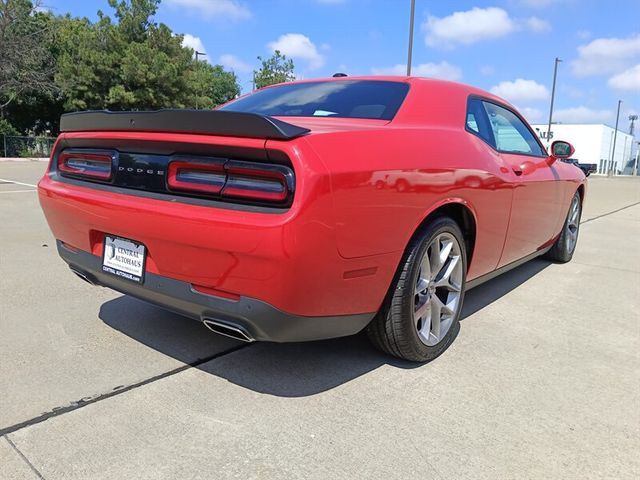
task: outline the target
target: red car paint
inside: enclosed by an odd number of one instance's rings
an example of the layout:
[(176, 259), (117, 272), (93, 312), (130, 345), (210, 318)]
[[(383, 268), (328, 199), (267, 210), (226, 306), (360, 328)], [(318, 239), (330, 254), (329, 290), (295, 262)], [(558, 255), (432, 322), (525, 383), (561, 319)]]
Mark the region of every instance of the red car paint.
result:
[(473, 94), (510, 107), (508, 103), (487, 92), (456, 83), (409, 77), (348, 77), (408, 82), (411, 89), (392, 121), (331, 118), (281, 117), (283, 121), (311, 129), (309, 134), (290, 140), (269, 140), (174, 133), (100, 131), (62, 134), (57, 142), (100, 138), (115, 145), (122, 141), (176, 143), (250, 147), (286, 153), (296, 174), (296, 191), (292, 206), (281, 213), (251, 212), (143, 198), (58, 182), (46, 174), (38, 185), (40, 202), (55, 237), (70, 247), (101, 256), (105, 232), (140, 241), (148, 248), (146, 271), (193, 284), (193, 289), (232, 300), (244, 296), (261, 300), (285, 312), (305, 316), (345, 315), (378, 311), (410, 237), (427, 217), (444, 205), (459, 204), (469, 211), (475, 223), (476, 234), (466, 280), (473, 280), (551, 244), (559, 234), (574, 192), (584, 189), (584, 176), (572, 166), (561, 162), (548, 163), (528, 156), (498, 153), (479, 138), (465, 130), (467, 99)]

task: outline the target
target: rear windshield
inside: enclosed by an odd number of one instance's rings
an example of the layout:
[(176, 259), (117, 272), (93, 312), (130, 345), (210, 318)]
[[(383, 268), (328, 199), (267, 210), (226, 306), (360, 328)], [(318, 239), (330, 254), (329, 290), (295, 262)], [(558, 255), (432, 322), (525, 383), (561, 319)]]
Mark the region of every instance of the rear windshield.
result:
[(286, 84), (276, 87), (266, 88), (232, 102), (220, 108), (220, 110), (254, 113), (270, 116), (335, 117), (392, 120), (409, 91), (409, 85), (401, 82), (368, 80), (341, 80), (332, 81)]

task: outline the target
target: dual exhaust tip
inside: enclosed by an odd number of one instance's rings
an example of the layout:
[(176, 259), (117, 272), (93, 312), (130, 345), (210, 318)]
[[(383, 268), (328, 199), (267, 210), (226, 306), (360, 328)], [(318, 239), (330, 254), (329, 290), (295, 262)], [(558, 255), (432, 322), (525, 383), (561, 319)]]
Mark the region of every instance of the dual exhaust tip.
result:
[(71, 271), (75, 274), (80, 278), (93, 286), (100, 286), (98, 283), (89, 276), (78, 270), (70, 266)]
[[(245, 342), (253, 342), (255, 340), (247, 331), (240, 327), (229, 323), (207, 318), (202, 321), (207, 328), (215, 333)], [(74, 273), (84, 281), (94, 286), (100, 286), (94, 279), (82, 272), (72, 267), (70, 267), (73, 273)]]
[(215, 333), (245, 342), (253, 342), (255, 339), (247, 332), (243, 328), (224, 322), (208, 318), (206, 318), (202, 321), (207, 328)]

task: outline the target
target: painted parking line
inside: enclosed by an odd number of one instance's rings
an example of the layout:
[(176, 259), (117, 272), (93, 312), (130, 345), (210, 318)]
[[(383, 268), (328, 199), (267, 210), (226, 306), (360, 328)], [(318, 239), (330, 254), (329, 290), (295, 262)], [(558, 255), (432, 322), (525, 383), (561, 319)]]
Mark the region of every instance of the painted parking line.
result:
[(21, 182), (13, 180), (8, 179), (0, 178), (0, 182), (5, 182), (19, 185), (31, 187), (35, 188), (38, 186), (37, 185), (26, 183)]

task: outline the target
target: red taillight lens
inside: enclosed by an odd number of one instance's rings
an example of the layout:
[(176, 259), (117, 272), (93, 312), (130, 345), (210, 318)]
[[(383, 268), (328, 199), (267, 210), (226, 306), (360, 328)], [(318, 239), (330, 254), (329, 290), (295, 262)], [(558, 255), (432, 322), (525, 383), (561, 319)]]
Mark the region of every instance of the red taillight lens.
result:
[(230, 161), (225, 164), (225, 169), (228, 174), (227, 181), (222, 191), (222, 195), (228, 197), (252, 199), (261, 201), (276, 202), (284, 202), (293, 190), (293, 173), (290, 168), (279, 165), (266, 165), (250, 162)]
[(287, 166), (233, 160), (217, 162), (205, 162), (177, 160), (169, 162), (167, 184), (171, 190), (219, 195), (222, 197), (242, 199), (273, 203), (282, 203), (289, 199), (295, 188), (294, 175), (292, 170)]
[(201, 162), (173, 161), (169, 164), (167, 180), (168, 186), (172, 189), (177, 190), (201, 192), (211, 194), (219, 194), (225, 183), (226, 179), (226, 175), (223, 162), (214, 162), (208, 163)]
[(72, 176), (95, 179), (103, 181), (109, 181), (112, 177), (112, 167), (115, 155), (110, 153), (96, 153), (68, 150), (60, 153), (58, 157), (58, 169), (64, 176)]

